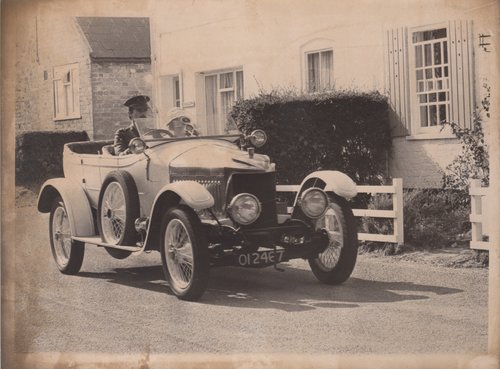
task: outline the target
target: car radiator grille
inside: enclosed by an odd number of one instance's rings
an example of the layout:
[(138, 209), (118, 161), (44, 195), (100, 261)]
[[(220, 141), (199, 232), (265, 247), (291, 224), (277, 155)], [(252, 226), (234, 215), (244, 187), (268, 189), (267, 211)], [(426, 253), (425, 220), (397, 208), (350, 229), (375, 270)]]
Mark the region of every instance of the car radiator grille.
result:
[(197, 176), (181, 176), (177, 175), (171, 179), (172, 182), (187, 181), (195, 181), (205, 187), (214, 198), (214, 206), (212, 209), (216, 216), (223, 216), (225, 213), (225, 181), (223, 176), (220, 177), (216, 176), (205, 177)]

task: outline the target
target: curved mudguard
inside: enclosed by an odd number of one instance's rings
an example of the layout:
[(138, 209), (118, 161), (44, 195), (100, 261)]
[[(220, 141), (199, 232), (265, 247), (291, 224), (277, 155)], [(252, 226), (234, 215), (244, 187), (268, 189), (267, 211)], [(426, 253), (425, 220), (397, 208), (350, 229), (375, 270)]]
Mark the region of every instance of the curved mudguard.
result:
[(65, 205), (68, 216), (72, 236), (85, 237), (96, 235), (90, 203), (83, 189), (80, 185), (65, 178), (57, 178), (48, 180), (44, 183), (39, 195), (37, 207), (40, 212), (45, 213), (50, 212), (54, 200), (57, 196), (61, 197)]
[(195, 210), (200, 210), (212, 207), (214, 204), (214, 198), (206, 188), (197, 182), (193, 181), (177, 181), (164, 186), (159, 192), (156, 197), (153, 206), (153, 210), (157, 202), (158, 198), (166, 192), (171, 191), (178, 195), (183, 203)]
[(160, 226), (163, 213), (168, 207), (177, 205), (179, 202), (186, 205), (195, 210), (200, 210), (209, 208), (213, 206), (215, 201), (213, 197), (207, 189), (200, 184), (194, 181), (178, 181), (166, 185), (160, 190), (155, 198), (150, 214), (150, 220), (144, 245), (144, 249), (148, 249), (155, 248), (155, 246), (160, 240)]
[[(308, 180), (312, 179), (317, 178), (321, 180), (325, 183), (323, 190), (327, 192), (333, 192), (338, 195), (348, 200), (352, 198), (357, 195), (357, 190), (355, 182), (351, 178), (345, 174), (341, 172), (337, 171), (317, 171), (312, 173), (305, 177), (300, 186), (300, 190), (295, 198), (294, 207), (301, 193), (304, 189), (304, 185)], [(320, 187), (319, 185), (314, 187)]]

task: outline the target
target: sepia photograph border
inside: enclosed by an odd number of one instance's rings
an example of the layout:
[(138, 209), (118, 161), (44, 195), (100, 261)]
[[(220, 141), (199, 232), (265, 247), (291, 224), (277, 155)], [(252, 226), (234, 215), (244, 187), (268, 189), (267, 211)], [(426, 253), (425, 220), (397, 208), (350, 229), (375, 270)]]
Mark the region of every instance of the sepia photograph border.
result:
[[(490, 235), (488, 292), (488, 346), (484, 353), (448, 354), (450, 353), (416, 355), (412, 354), (392, 355), (352, 355), (324, 354), (320, 355), (304, 354), (240, 354), (236, 355), (190, 354), (174, 355), (145, 352), (133, 354), (113, 354), (69, 352), (34, 353), (22, 354), (15, 352), (15, 285), (16, 275), (14, 254), (16, 225), (15, 196), (15, 144), (16, 36), (15, 32), (18, 9), (43, 0), (1, 0), (1, 7), (1, 166), (1, 280), (2, 284), (1, 317), (2, 321), (1, 352), (2, 368), (142, 368), (284, 368), (476, 368), (498, 368), (500, 352), (500, 255), (498, 243), (500, 239), (500, 208), (499, 204), (500, 184), (499, 144), (500, 138), (500, 80), (499, 76), (500, 24), (492, 31), (491, 50), (497, 63), (490, 80), (491, 85), (490, 154), (490, 187), (495, 196), (492, 234)], [(95, 10), (95, 16), (112, 15), (112, 9), (129, 9), (129, 14), (147, 5), (150, 1), (114, 0), (105, 3), (95, 0), (48, 0), (64, 8), (71, 2), (68, 12), (75, 16), (75, 9), (86, 7)], [(300, 0), (247, 0), (264, 4), (271, 2), (289, 3)], [(492, 1), (492, 11), (499, 13), (499, 1)], [(435, 0), (450, 6), (455, 6), (455, 0)], [(378, 1), (383, 5), (396, 0)], [(219, 0), (226, 3), (231, 0)], [(408, 0), (416, 2), (424, 0)]]

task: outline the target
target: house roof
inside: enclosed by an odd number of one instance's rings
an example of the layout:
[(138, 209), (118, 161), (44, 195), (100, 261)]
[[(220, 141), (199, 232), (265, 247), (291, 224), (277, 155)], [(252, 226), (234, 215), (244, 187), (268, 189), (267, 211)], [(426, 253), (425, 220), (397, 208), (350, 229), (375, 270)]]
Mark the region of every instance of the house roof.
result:
[(149, 18), (115, 17), (76, 17), (77, 21), (90, 46), (91, 50), (90, 56), (94, 59), (150, 59), (151, 50), (150, 45), (150, 35)]

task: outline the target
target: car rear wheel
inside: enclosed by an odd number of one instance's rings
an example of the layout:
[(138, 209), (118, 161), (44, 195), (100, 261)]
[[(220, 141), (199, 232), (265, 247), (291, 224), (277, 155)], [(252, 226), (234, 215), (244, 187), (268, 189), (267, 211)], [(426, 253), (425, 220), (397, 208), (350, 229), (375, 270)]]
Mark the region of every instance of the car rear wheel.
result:
[(358, 246), (358, 242), (356, 226), (353, 213), (350, 207), (345, 200), (337, 196), (329, 194), (329, 204), (325, 215), (318, 219), (315, 226), (316, 230), (323, 229), (327, 231), (329, 239), (329, 243), (326, 249), (315, 258), (309, 259), (310, 266), (315, 276), (322, 282), (329, 284), (340, 284), (349, 278), (354, 268), (356, 262)]
[(57, 266), (60, 271), (65, 274), (74, 274), (78, 273), (82, 265), (84, 256), (84, 243), (72, 240), (69, 220), (66, 208), (63, 201), (60, 197), (56, 197), (51, 208), (49, 223), (49, 233), (52, 253)]
[(208, 243), (207, 238), (201, 223), (197, 216), (190, 208), (183, 206), (169, 209), (165, 214), (162, 220), (161, 236), (161, 255), (164, 274), (173, 292), (179, 299), (192, 301), (199, 299), (204, 292), (208, 284), (209, 268), (209, 262)]
[[(137, 188), (133, 179), (129, 173), (120, 171), (116, 171), (109, 174), (103, 184), (99, 200), (98, 209), (98, 225), (100, 234), (103, 242), (115, 245), (135, 245), (137, 238), (137, 233), (135, 229), (134, 222), (139, 216), (139, 201)], [(131, 254), (131, 252), (118, 249), (106, 248), (106, 251), (112, 256), (119, 259), (123, 259)]]

